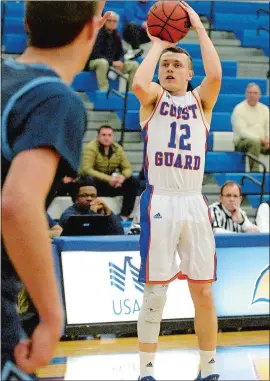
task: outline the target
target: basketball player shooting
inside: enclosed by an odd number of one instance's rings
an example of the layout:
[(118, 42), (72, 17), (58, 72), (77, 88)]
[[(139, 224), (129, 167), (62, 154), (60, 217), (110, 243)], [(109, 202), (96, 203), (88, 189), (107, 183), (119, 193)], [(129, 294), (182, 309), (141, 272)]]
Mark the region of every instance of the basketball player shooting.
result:
[[(149, 35), (153, 44), (137, 71), (133, 83), (133, 90), (140, 102), (140, 121), (145, 142), (145, 172), (148, 184), (141, 198), (141, 235), (140, 240), (141, 262), (139, 281), (146, 283), (143, 301), (138, 321), (138, 333), (140, 356), (140, 381), (154, 381), (154, 362), (163, 311), (165, 304), (168, 284), (175, 279), (187, 279), (191, 296), (195, 307), (195, 330), (198, 337), (200, 352), (200, 371), (197, 380), (218, 380), (219, 376), (216, 372), (217, 319), (211, 285), (216, 279), (216, 266), (215, 243), (209, 219), (208, 206), (201, 192), (205, 162), (206, 139), (209, 131), (213, 107), (217, 100), (221, 85), (222, 73), (220, 59), (197, 13), (186, 2), (181, 2), (181, 6), (188, 14), (192, 27), (197, 33), (206, 75), (201, 84), (193, 91), (187, 92), (187, 86), (193, 75), (191, 56), (187, 52), (174, 44)], [(160, 85), (152, 82), (156, 67), (159, 62), (158, 76)], [(177, 262), (177, 254), (180, 258), (180, 266)]]

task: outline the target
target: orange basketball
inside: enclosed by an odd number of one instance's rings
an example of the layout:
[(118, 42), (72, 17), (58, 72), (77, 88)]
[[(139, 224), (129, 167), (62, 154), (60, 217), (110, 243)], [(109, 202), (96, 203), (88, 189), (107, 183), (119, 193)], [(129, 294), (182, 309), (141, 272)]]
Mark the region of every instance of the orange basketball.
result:
[(190, 29), (191, 25), (188, 14), (180, 5), (181, 1), (179, 0), (170, 0), (168, 1), (158, 1), (150, 8), (147, 19), (148, 30), (151, 35), (170, 42), (174, 43), (184, 38)]

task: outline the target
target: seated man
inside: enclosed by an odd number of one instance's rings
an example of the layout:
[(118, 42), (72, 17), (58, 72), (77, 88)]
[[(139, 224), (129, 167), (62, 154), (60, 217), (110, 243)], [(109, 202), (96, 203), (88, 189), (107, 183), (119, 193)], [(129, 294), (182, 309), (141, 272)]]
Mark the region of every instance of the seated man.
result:
[[(269, 108), (265, 105), (259, 102), (261, 92), (258, 85), (254, 83), (250, 83), (247, 87), (246, 94), (246, 99), (235, 107), (231, 118), (235, 139), (235, 148), (239, 151), (247, 152), (258, 158), (259, 158), (260, 154), (269, 155), (270, 153), (269, 128)], [(249, 157), (250, 172), (259, 172), (259, 164), (250, 158)]]
[(85, 147), (83, 152), (81, 174), (88, 176), (92, 176), (95, 180), (96, 187), (100, 196), (114, 197), (119, 195), (123, 195), (123, 203), (120, 215), (123, 220), (127, 220), (133, 210), (137, 194), (138, 184), (136, 180), (132, 175), (132, 168), (122, 147), (118, 144), (114, 142), (114, 132), (111, 126), (107, 125), (104, 125), (99, 128), (97, 139), (89, 142)]
[(240, 208), (241, 202), (243, 198), (241, 188), (236, 182), (232, 181), (227, 181), (222, 185), (220, 192), (220, 201), (213, 204), (209, 206), (211, 214), (213, 231), (216, 233), (249, 233), (258, 232), (258, 228), (249, 220), (245, 212)]
[(110, 219), (109, 220), (108, 234), (113, 235), (120, 235), (124, 234), (123, 229), (119, 220), (114, 214), (108, 207), (102, 199), (97, 197), (97, 190), (93, 181), (89, 179), (79, 179), (74, 185), (72, 198), (74, 203), (73, 205), (65, 210), (60, 218), (59, 222), (60, 226), (64, 228), (64, 226), (67, 222), (70, 216), (79, 215), (92, 215), (96, 214), (103, 215), (108, 215)]
[(92, 53), (86, 66), (86, 70), (95, 71), (96, 73), (98, 85), (100, 90), (107, 91), (109, 88), (109, 83), (107, 75), (110, 66), (112, 66), (119, 71), (129, 75), (128, 81), (129, 85), (129, 89), (131, 89), (132, 84), (135, 73), (138, 67), (138, 63), (135, 61), (123, 61), (123, 57), (124, 53), (120, 36), (116, 29), (119, 21), (119, 15), (111, 11), (111, 15), (100, 30), (95, 44)]
[(140, 56), (143, 52), (140, 48), (140, 44), (148, 43), (150, 40), (147, 33), (147, 21), (146, 23), (148, 13), (151, 7), (154, 3), (154, 1), (144, 0), (138, 0), (126, 2), (124, 16), (124, 27), (123, 34), (124, 40), (130, 44), (133, 50), (128, 51), (125, 57), (127, 58), (132, 57), (136, 57)]

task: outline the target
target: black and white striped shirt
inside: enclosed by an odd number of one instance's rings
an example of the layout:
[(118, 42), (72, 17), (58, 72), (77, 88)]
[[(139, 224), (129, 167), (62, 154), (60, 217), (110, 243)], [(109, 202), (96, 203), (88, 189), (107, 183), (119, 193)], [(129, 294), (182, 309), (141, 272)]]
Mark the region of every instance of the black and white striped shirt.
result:
[(247, 232), (248, 228), (253, 225), (251, 221), (248, 218), (245, 212), (241, 209), (240, 210), (241, 213), (243, 218), (243, 222), (242, 223), (238, 223), (234, 221), (233, 221), (231, 213), (223, 206), (221, 202), (216, 202), (209, 206), (211, 214), (212, 220), (212, 228), (217, 232), (223, 232), (219, 229), (225, 230), (229, 232), (239, 233), (243, 233)]

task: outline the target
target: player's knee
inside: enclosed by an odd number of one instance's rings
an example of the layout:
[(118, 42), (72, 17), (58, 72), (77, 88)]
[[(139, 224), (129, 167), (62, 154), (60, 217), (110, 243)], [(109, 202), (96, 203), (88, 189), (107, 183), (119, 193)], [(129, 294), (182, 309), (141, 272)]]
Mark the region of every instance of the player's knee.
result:
[(166, 301), (166, 297), (168, 285), (146, 285), (145, 290), (143, 304), (144, 317), (145, 321), (152, 323), (160, 323), (163, 313), (164, 308)]
[(198, 289), (194, 298), (193, 298), (195, 306), (206, 308), (213, 308), (214, 306), (214, 298), (211, 286), (208, 283), (207, 285), (203, 285)]

